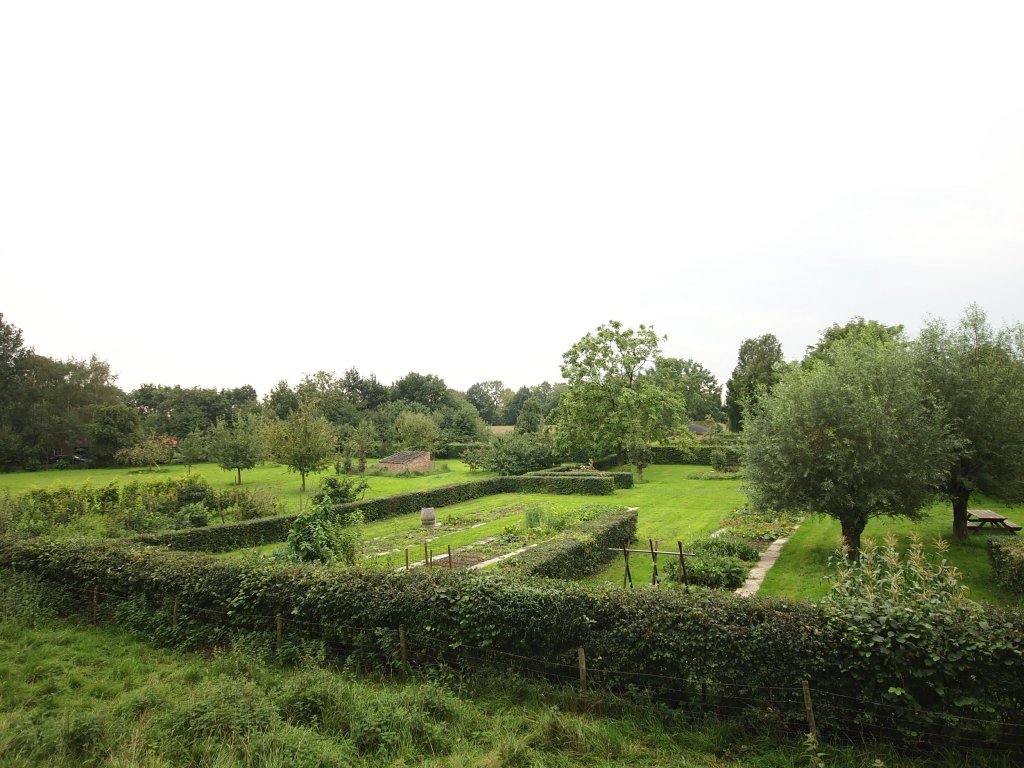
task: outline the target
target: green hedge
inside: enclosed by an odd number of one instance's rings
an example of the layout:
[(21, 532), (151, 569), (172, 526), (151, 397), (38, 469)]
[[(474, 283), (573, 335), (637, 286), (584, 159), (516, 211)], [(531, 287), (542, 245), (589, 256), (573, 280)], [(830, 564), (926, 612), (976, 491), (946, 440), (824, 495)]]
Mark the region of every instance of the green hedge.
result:
[(988, 552), (995, 580), (1012, 592), (1018, 594), (1024, 594), (1024, 540), (1015, 538), (1011, 539), (997, 539), (993, 537), (988, 539)]
[(448, 443), (435, 453), (434, 457), (440, 459), (462, 459), (465, 451), (484, 447), (486, 443), (475, 442), (473, 443)]
[(653, 464), (683, 464), (711, 466), (711, 453), (715, 445), (709, 441), (703, 441), (691, 446), (652, 446)]
[(611, 472), (581, 468), (577, 466), (566, 465), (528, 472), (526, 476), (551, 476), (555, 477), (580, 476), (613, 477), (616, 489), (628, 489), (633, 487), (634, 481), (632, 471), (623, 471)]
[(567, 579), (580, 578), (597, 572), (614, 557), (614, 553), (609, 551), (608, 547), (621, 546), (623, 542), (631, 542), (635, 536), (637, 523), (637, 509), (613, 510), (594, 519), (585, 522), (558, 538), (550, 539), (505, 562), (501, 569), (523, 575)]
[[(367, 522), (415, 512), (425, 507), (442, 507), (500, 493), (536, 493), (610, 495), (615, 491), (616, 480), (610, 475), (564, 476), (523, 476), (487, 478), (466, 483), (455, 484), (374, 499), (363, 500), (334, 506), (338, 516), (359, 509)], [(186, 551), (222, 552), (284, 540), (298, 514), (282, 516), (209, 527), (135, 537), (138, 542)]]
[[(881, 652), (865, 654), (863, 637), (817, 603), (741, 597), (698, 590), (634, 589), (512, 579), (448, 569), (419, 569), (401, 573), (293, 565), (267, 560), (220, 560), (204, 554), (175, 552), (118, 542), (36, 540), (0, 543), (0, 566), (35, 574), (61, 588), (86, 611), (92, 610), (92, 587), (99, 589), (98, 616), (181, 647), (217, 645), (238, 632), (263, 632), (272, 638), (278, 614), (287, 640), (323, 640), (330, 649), (358, 647), (362, 653), (393, 661), (396, 644), (375, 628), (406, 627), (413, 662), (431, 649), (488, 648), (552, 664), (575, 665), (577, 646), (585, 646), (592, 679), (613, 684), (660, 685), (661, 675), (671, 679), (672, 695), (723, 701), (723, 705), (779, 708), (786, 688), (795, 690), (789, 705), (801, 715), (800, 680), (811, 680), (819, 720), (889, 734), (901, 727), (905, 733), (950, 732), (950, 739), (1012, 738), (1012, 729), (999, 723), (1018, 723), (1024, 707), (1024, 612), (966, 607), (938, 624), (923, 612), (889, 615), (888, 636), (868, 640)], [(880, 703), (896, 687), (907, 687), (913, 671), (913, 692), (904, 709)], [(953, 715), (976, 719), (949, 723)]]

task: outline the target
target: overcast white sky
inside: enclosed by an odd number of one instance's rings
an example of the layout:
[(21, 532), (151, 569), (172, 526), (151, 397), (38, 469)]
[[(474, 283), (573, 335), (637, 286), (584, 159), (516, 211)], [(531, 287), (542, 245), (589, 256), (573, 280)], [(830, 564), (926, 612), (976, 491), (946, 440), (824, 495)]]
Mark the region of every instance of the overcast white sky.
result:
[(218, 387), (252, 384), (263, 395), (281, 377), (294, 385), (306, 371), (357, 369), (389, 382), (412, 370), (441, 375), (455, 389), (492, 378), (514, 387), (558, 379), (561, 354), (582, 335), (612, 318), (667, 334), (666, 354), (701, 360), (725, 383), (742, 339), (773, 331), (789, 358), (798, 358), (826, 326), (859, 315), (917, 329), (926, 313), (954, 319), (974, 300), (998, 323), (1024, 320), (1024, 5), (1017, 2), (910, 3), (464, 2), (31, 2), (0, 5), (0, 310), (38, 352), (56, 357), (99, 355), (111, 363), (126, 390), (145, 382)]

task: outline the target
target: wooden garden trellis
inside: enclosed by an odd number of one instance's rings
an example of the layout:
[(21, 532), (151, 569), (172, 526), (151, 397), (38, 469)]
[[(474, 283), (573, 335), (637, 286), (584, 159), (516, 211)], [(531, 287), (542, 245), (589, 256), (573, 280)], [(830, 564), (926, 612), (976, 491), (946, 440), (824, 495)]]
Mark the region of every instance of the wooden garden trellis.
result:
[(649, 538), (649, 549), (632, 549), (628, 547), (628, 542), (624, 542), (622, 547), (609, 547), (608, 551), (622, 552), (624, 559), (624, 572), (623, 587), (627, 584), (632, 588), (633, 582), (631, 572), (629, 554), (634, 553), (650, 554), (652, 559), (652, 585), (658, 585), (657, 558), (659, 554), (678, 557), (678, 565), (677, 578), (687, 591), (689, 586), (686, 565), (686, 557), (694, 557), (696, 553), (683, 552), (683, 545), (681, 541), (677, 541), (677, 551), (662, 551), (658, 549), (660, 542)]

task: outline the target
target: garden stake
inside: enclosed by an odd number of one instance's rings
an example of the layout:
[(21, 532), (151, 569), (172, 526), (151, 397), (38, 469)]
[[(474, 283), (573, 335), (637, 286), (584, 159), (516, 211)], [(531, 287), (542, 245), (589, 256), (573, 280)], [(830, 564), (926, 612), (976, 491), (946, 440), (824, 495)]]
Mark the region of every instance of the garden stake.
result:
[(426, 542), (424, 542), (424, 563), (428, 568), (430, 565), (428, 549), (428, 546)]
[(448, 569), (453, 569), (452, 552), (450, 543), (447, 547), (448, 557)]
[(655, 545), (653, 539), (649, 539), (650, 550), (652, 558), (652, 585), (657, 586), (658, 582), (657, 573), (657, 554), (655, 551)]
[(583, 646), (578, 646), (578, 660), (580, 683), (580, 687), (581, 695), (585, 695), (587, 690), (587, 676), (585, 651)]
[(684, 585), (684, 590), (688, 593), (688, 577), (686, 569), (685, 557), (683, 551), (683, 546), (681, 541), (677, 541), (679, 553), (679, 566), (680, 580)]
[(407, 571), (410, 569), (409, 556), (409, 546), (405, 547), (405, 568)]
[(809, 685), (808, 680), (802, 680), (802, 687), (804, 700), (810, 732), (816, 740), (818, 735), (813, 709)]
[(629, 551), (627, 547), (628, 542), (624, 542), (623, 547), (623, 552), (625, 564), (624, 577), (624, 582), (623, 586), (626, 587), (627, 579), (631, 589), (633, 586), (633, 580), (632, 580), (629, 562)]

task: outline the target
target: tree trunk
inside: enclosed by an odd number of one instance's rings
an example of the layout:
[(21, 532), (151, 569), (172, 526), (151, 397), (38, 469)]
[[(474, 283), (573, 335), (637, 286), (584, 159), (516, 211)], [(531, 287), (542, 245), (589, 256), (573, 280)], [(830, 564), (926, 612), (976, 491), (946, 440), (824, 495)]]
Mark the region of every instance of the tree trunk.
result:
[(240, 487), (241, 483), (241, 468), (239, 467), (240, 468), (236, 468), (237, 474), (237, 483)]
[(306, 488), (306, 472), (300, 472), (301, 484), (301, 492), (305, 494)]
[(643, 482), (643, 473), (644, 465), (638, 463), (636, 466), (637, 467), (638, 477), (639, 482)]
[(852, 561), (859, 559), (860, 551), (861, 535), (866, 525), (866, 521), (856, 520), (841, 520), (843, 543), (848, 559)]
[(963, 542), (968, 536), (967, 519), (967, 515), (970, 491), (961, 486), (951, 490), (950, 497), (953, 508), (953, 532), (956, 539)]

